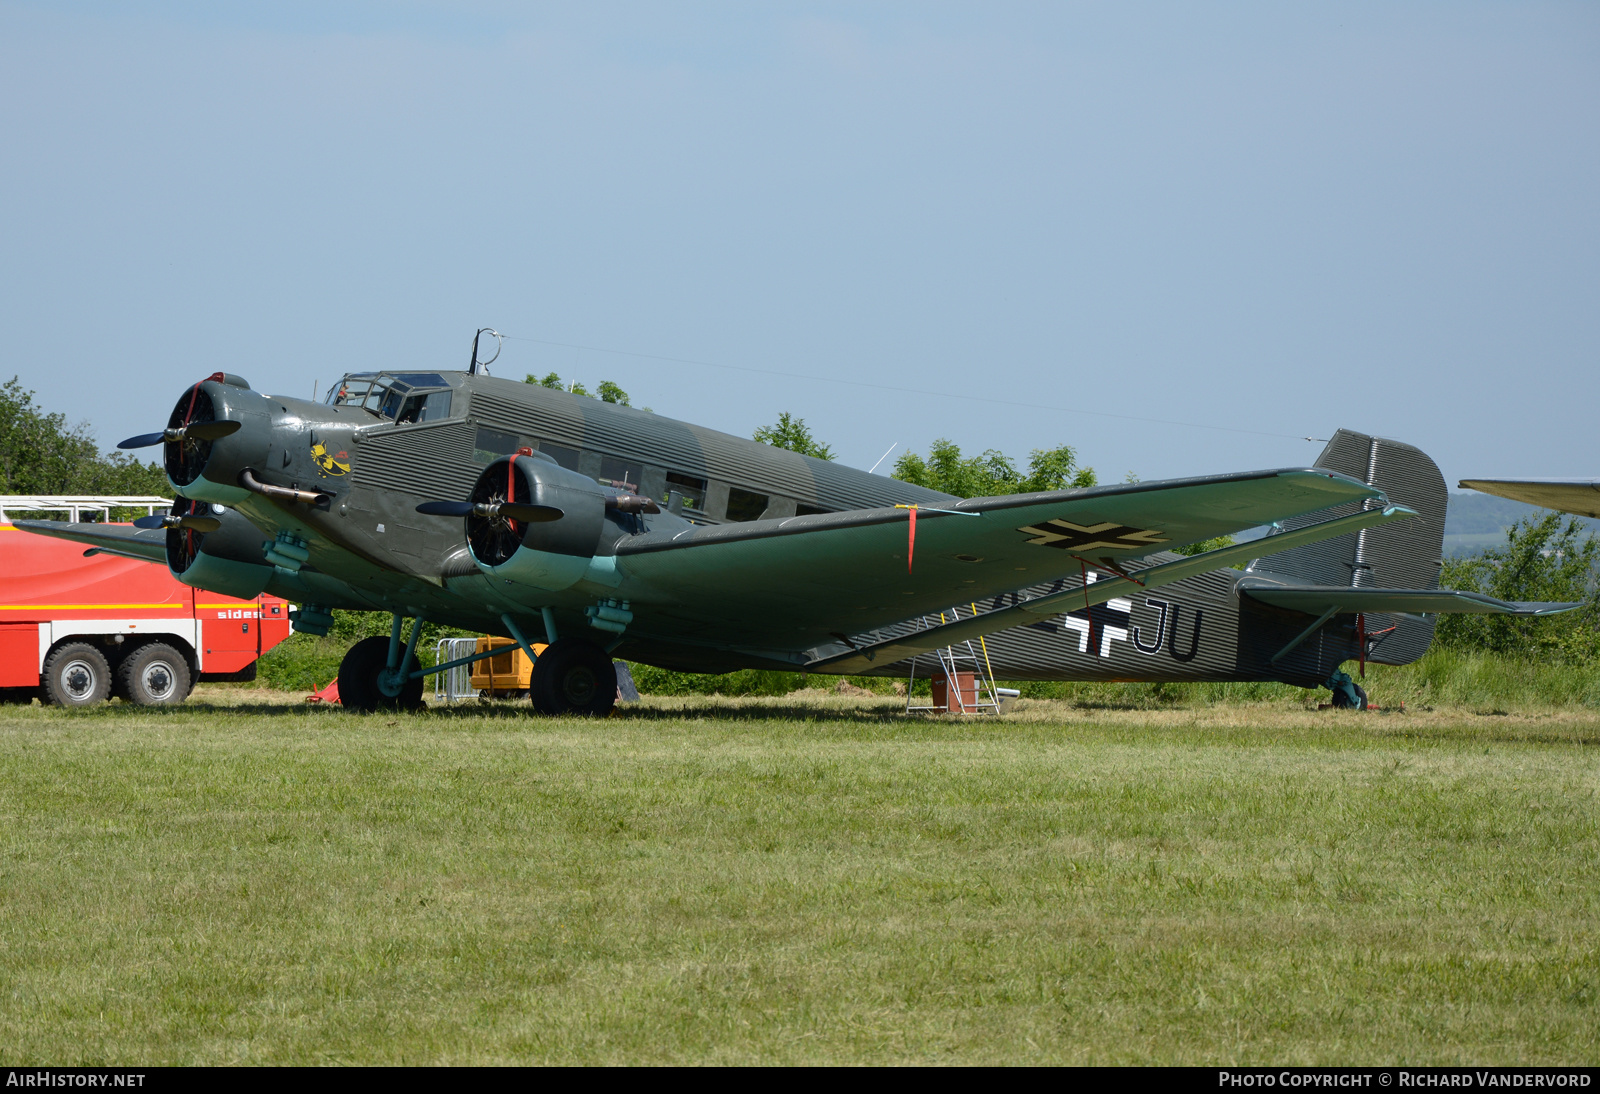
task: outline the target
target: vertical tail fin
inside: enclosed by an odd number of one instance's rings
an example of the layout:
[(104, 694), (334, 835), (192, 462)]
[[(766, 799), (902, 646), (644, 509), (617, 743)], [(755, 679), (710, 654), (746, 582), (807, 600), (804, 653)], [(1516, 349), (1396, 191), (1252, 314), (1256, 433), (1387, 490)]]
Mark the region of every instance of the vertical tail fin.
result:
[[(1314, 465), (1357, 478), (1384, 492), (1390, 502), (1416, 509), (1418, 517), (1255, 559), (1248, 568), (1253, 572), (1266, 572), (1296, 584), (1409, 589), (1438, 588), (1448, 489), (1434, 461), (1420, 450), (1404, 443), (1341, 429), (1336, 432)], [(1386, 631), (1372, 643), (1371, 660), (1405, 665), (1423, 655), (1432, 639), (1434, 618), (1404, 615), (1372, 615), (1365, 620), (1368, 634)], [(1362, 502), (1283, 523), (1286, 530), (1360, 510)]]

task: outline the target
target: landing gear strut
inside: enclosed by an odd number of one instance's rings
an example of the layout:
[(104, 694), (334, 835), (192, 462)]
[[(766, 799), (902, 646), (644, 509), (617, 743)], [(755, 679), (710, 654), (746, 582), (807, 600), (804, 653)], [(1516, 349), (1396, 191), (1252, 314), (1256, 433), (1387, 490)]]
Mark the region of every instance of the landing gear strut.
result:
[(360, 711), (414, 709), (422, 706), (423, 679), (417, 673), (420, 667), (414, 655), (423, 620), (415, 619), (410, 638), (402, 653), (400, 645), (401, 619), (396, 615), (390, 637), (373, 636), (357, 642), (347, 653), (341, 663), (338, 678), (340, 703), (348, 710)]
[(603, 717), (609, 715), (615, 703), (617, 684), (615, 668), (609, 656), (599, 647), (577, 638), (570, 637), (560, 639), (546, 648), (535, 661), (529, 688), (534, 709), (541, 714), (552, 715), (570, 714)]

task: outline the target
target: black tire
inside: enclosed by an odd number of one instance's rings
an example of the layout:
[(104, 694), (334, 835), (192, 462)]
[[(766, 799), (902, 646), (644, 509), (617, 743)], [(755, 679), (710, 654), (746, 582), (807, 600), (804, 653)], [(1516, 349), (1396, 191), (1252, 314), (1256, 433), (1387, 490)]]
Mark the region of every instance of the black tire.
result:
[(32, 700), (38, 696), (40, 690), (36, 687), (6, 687), (0, 689), (0, 705), (24, 705), (31, 704)]
[[(380, 635), (358, 641), (347, 653), (341, 663), (338, 676), (339, 701), (347, 710), (360, 711), (414, 709), (422, 707), (423, 678), (409, 678), (403, 682), (397, 695), (386, 695), (380, 686), (380, 675), (385, 669), (388, 655), (389, 639)], [(406, 667), (408, 674), (420, 667), (414, 655)]]
[(84, 643), (68, 643), (51, 651), (45, 663), (42, 679), (43, 698), (48, 704), (66, 707), (85, 707), (104, 702), (110, 695), (112, 675), (107, 659), (97, 647)]
[(570, 714), (603, 717), (609, 715), (615, 703), (617, 686), (615, 667), (607, 654), (597, 646), (579, 639), (565, 638), (547, 647), (535, 662), (529, 690), (535, 710), (546, 715)]
[(182, 703), (192, 691), (192, 677), (187, 661), (180, 652), (165, 643), (151, 642), (137, 647), (124, 656), (116, 668), (117, 693), (126, 701), (139, 706), (173, 705)]

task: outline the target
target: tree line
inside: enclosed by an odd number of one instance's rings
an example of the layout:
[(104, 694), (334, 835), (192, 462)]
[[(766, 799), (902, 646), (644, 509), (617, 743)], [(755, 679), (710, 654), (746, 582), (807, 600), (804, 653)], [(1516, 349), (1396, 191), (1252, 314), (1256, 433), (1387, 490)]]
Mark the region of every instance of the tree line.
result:
[(18, 495), (168, 495), (171, 491), (161, 467), (121, 452), (102, 452), (85, 423), (69, 424), (64, 414), (47, 412), (35, 402), (35, 393), (24, 389), (16, 376), (0, 386), (0, 493)]

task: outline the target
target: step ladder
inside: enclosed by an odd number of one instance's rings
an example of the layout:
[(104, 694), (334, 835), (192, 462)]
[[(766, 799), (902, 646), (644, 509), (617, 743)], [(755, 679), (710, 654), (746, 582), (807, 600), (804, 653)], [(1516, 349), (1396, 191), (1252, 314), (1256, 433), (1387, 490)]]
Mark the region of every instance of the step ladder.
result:
[[(907, 681), (907, 713), (937, 711), (964, 714), (999, 714), (1003, 695), (996, 685), (985, 641), (981, 635), (976, 641), (969, 640), (932, 651), (937, 659), (932, 682), (935, 689), (943, 683), (946, 696), (946, 705), (916, 703), (912, 694), (916, 676), (918, 657), (911, 660), (911, 674)], [(974, 604), (969, 606), (968, 615), (963, 618), (957, 605), (937, 617), (925, 616), (921, 619), (923, 629), (976, 616), (978, 612)], [(959, 686), (965, 676), (973, 682), (969, 689)]]

